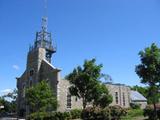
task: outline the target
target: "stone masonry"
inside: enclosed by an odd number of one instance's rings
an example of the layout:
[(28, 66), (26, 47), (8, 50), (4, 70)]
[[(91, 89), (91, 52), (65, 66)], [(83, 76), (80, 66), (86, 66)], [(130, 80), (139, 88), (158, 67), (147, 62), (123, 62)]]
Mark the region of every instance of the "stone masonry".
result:
[[(61, 69), (54, 67), (51, 63), (52, 54), (56, 52), (56, 47), (53, 46), (52, 42), (51, 33), (47, 32), (46, 23), (47, 19), (43, 17), (42, 22), (42, 30), (36, 34), (36, 39), (33, 46), (30, 47), (27, 57), (27, 60), (26, 69), (22, 75), (22, 76), (17, 78), (17, 86), (18, 92), (17, 107), (18, 115), (22, 117), (27, 115), (28, 113), (29, 115), (30, 110), (29, 106), (26, 105), (25, 96), (25, 91), (26, 87), (29, 87), (38, 83), (42, 80), (46, 80), (50, 85), (53, 89), (57, 97), (58, 103), (59, 104), (58, 111), (68, 111), (71, 109), (82, 109), (82, 100), (75, 97), (71, 97), (69, 93), (68, 89), (70, 85), (68, 81), (61, 78), (60, 73)], [(130, 107), (130, 88), (127, 86), (120, 84), (115, 84), (107, 83), (106, 86), (109, 90), (110, 93), (113, 97), (113, 101), (110, 105), (118, 105), (126, 108)]]

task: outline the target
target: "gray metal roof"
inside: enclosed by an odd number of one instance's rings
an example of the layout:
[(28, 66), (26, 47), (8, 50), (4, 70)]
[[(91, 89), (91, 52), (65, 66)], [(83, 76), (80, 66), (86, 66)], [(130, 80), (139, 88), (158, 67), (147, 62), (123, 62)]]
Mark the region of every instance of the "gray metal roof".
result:
[[(107, 82), (104, 84), (113, 85), (122, 86), (126, 86), (125, 84), (117, 83)], [(128, 87), (129, 86), (127, 86), (127, 87)]]
[(130, 95), (131, 101), (147, 101), (147, 99), (141, 94), (137, 91), (134, 91), (132, 89)]

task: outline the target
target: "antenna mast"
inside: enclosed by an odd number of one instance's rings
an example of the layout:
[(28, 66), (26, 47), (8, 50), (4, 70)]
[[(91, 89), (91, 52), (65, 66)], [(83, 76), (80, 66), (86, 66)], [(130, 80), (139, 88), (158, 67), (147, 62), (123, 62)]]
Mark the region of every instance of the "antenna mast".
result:
[(35, 48), (45, 48), (46, 50), (46, 57), (47, 57), (46, 59), (50, 62), (51, 62), (51, 58), (52, 54), (56, 52), (56, 46), (55, 48), (52, 44), (52, 40), (51, 33), (47, 31), (47, 21), (48, 23), (47, 16), (47, 0), (43, 0), (43, 13), (41, 27), (42, 27), (40, 31), (36, 33)]
[(44, 17), (47, 17), (47, 0), (44, 0)]
[(47, 20), (48, 22), (47, 17), (47, 0), (44, 0), (44, 14), (42, 18), (42, 31), (44, 35), (44, 39), (46, 39), (47, 25)]

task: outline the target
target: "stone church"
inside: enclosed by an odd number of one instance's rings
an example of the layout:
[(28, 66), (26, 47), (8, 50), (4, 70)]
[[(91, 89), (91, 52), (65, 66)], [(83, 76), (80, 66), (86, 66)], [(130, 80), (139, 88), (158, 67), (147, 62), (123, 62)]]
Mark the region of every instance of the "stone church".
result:
[[(18, 115), (20, 116), (24, 116), (29, 113), (29, 106), (26, 105), (25, 100), (25, 88), (36, 84), (42, 80), (46, 80), (50, 85), (53, 89), (57, 97), (58, 103), (59, 104), (58, 111), (67, 111), (71, 109), (76, 109), (74, 108), (81, 109), (82, 107), (82, 103), (81, 99), (77, 99), (76, 97), (71, 97), (71, 96), (68, 91), (68, 87), (70, 86), (69, 82), (66, 80), (62, 79), (60, 75), (61, 69), (60, 69), (56, 67), (51, 64), (53, 54), (56, 53), (56, 48), (52, 42), (52, 38), (51, 33), (47, 31), (47, 18), (43, 16), (42, 21), (42, 27), (40, 31), (36, 33), (36, 37), (33, 46), (30, 46), (27, 57), (27, 60), (26, 69), (23, 74), (19, 77), (17, 77), (17, 81), (18, 97), (17, 101), (18, 109), (17, 107)], [(130, 99), (130, 88), (127, 86), (120, 84), (113, 84), (107, 83), (106, 86), (109, 89), (110, 93), (113, 97), (113, 101), (111, 105), (117, 105), (128, 108), (131, 100)]]

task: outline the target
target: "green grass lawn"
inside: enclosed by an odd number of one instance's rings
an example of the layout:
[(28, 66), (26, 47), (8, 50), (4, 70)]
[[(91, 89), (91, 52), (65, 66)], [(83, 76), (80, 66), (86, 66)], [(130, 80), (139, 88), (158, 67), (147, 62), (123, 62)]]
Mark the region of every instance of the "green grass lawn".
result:
[(120, 120), (147, 120), (147, 118), (142, 117), (144, 116), (141, 116), (137, 117), (125, 117)]
[(122, 117), (122, 120), (144, 120), (148, 119), (144, 117), (143, 114), (143, 110), (139, 109), (130, 109), (132, 110), (128, 110), (128, 114), (126, 116)]

